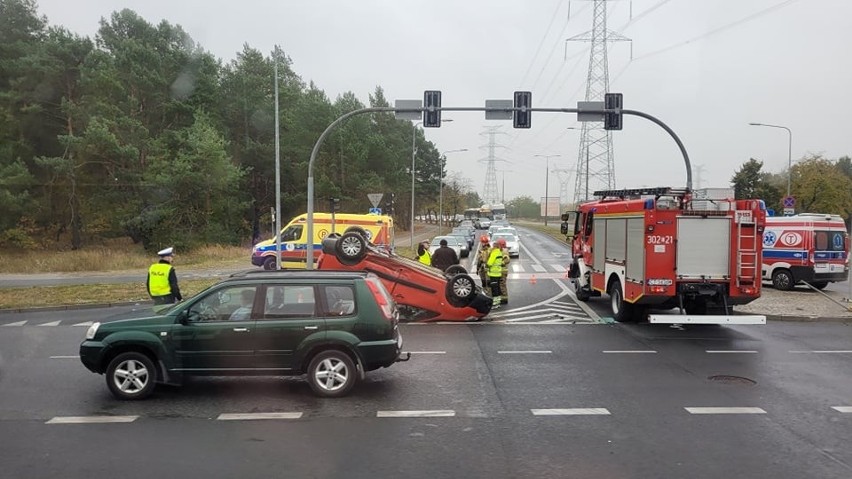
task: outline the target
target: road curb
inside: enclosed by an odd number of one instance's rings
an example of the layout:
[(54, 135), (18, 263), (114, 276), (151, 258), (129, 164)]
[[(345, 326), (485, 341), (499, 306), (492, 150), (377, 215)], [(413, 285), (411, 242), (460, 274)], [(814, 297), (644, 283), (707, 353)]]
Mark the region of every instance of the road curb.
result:
[(65, 305), (23, 308), (12, 308), (0, 309), (0, 315), (7, 314), (33, 313), (44, 312), (50, 312), (72, 310), (97, 309), (101, 308), (135, 306), (146, 305), (150, 302), (136, 301), (130, 302), (96, 303), (73, 305)]

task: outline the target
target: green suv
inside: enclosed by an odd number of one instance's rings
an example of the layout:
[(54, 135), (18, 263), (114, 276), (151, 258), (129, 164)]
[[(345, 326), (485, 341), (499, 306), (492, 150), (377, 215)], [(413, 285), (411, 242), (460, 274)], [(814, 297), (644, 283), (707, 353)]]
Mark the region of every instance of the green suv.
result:
[(389, 366), (401, 360), (402, 337), (398, 328), (397, 306), (379, 279), (372, 273), (320, 271), (253, 271), (234, 275), (179, 304), (132, 312), (120, 320), (92, 324), (80, 348), (80, 360), (92, 373), (105, 374), (108, 388), (118, 399), (142, 399), (151, 394), (156, 383), (180, 384), (184, 375), (306, 375), (312, 389), (318, 396), (339, 397), (348, 393), (365, 372)]

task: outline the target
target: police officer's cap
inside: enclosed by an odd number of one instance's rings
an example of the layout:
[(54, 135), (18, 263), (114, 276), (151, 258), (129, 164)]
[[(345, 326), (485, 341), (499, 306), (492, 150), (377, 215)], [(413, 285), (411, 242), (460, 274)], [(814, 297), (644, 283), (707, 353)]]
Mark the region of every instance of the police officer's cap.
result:
[(158, 256), (162, 257), (171, 256), (174, 254), (174, 249), (173, 247), (169, 247), (158, 252)]

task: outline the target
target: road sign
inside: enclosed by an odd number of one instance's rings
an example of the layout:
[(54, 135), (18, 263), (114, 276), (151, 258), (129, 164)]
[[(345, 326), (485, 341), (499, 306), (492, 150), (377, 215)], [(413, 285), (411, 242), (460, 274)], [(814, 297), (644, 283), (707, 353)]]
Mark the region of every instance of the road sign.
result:
[[(513, 113), (512, 109), (514, 106), (513, 100), (505, 100), (494, 99), (485, 101), (485, 120), (513, 120)], [(498, 109), (495, 111), (490, 111), (487, 109)]]
[(783, 205), (785, 209), (790, 208), (794, 208), (795, 206), (795, 198), (792, 196), (786, 196), (783, 200)]
[(787, 208), (785, 207), (783, 211), (784, 216), (790, 216), (795, 215), (795, 208)]
[(422, 108), (422, 100), (395, 100), (394, 108), (401, 109), (417, 109), (417, 111), (395, 111), (395, 119), (402, 120), (419, 121), (422, 117), (422, 111), (419, 110)]
[[(604, 121), (605, 117), (604, 113), (577, 112), (577, 121)], [(604, 109), (606, 104), (602, 101), (578, 101), (577, 108), (581, 110), (586, 109)]]
[(367, 196), (369, 200), (374, 207), (378, 207), (379, 203), (380, 203), (382, 198), (383, 198), (383, 193), (369, 193), (371, 194), (367, 194)]
[(371, 214), (381, 215), (382, 214), (382, 210), (381, 208), (373, 207), (375, 208), (370, 208), (368, 213)]

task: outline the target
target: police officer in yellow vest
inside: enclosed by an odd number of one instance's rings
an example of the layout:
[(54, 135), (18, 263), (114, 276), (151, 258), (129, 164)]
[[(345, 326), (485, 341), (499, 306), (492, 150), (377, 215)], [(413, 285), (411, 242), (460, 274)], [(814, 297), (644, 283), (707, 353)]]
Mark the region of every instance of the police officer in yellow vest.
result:
[(503, 265), (503, 253), (497, 242), (495, 242), (492, 247), (486, 265), (487, 273), (492, 294), (492, 309), (496, 309), (500, 307), (501, 303), (501, 288), (500, 283), (502, 275)]
[(152, 298), (155, 304), (171, 304), (182, 300), (182, 296), (180, 292), (174, 267), (172, 265), (174, 254), (173, 248), (169, 247), (158, 252), (159, 261), (151, 266), (148, 273), (147, 286), (148, 293)]

